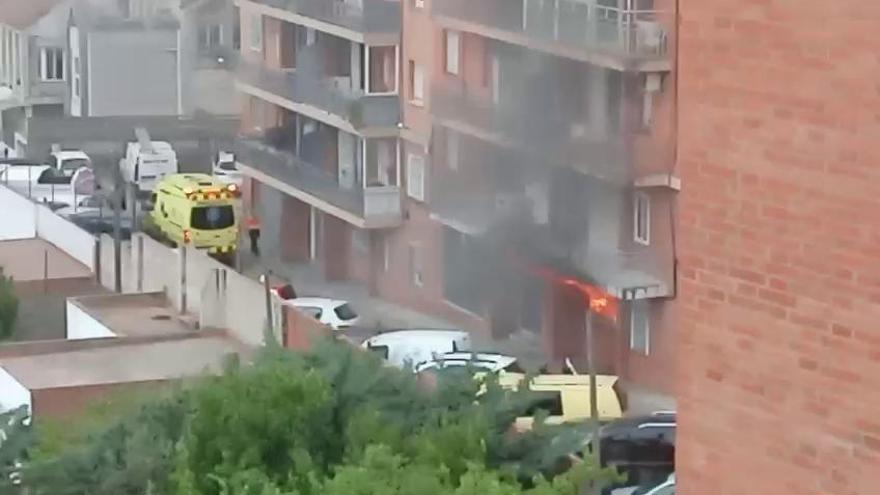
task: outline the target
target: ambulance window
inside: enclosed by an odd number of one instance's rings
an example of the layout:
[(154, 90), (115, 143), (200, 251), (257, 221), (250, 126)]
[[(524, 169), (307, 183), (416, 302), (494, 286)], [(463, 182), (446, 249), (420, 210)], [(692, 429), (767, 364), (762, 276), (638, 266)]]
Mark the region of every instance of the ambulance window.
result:
[(192, 229), (207, 230), (225, 229), (234, 225), (234, 213), (232, 205), (218, 205), (216, 206), (203, 206), (192, 208), (191, 224)]

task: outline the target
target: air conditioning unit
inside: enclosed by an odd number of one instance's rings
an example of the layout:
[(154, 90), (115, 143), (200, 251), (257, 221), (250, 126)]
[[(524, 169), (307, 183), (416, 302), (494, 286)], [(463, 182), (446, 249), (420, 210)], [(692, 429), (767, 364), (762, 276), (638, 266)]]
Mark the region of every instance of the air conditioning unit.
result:
[(650, 49), (657, 50), (661, 49), (665, 45), (666, 37), (666, 33), (664, 28), (659, 22), (653, 21), (636, 21), (637, 37), (638, 46)]

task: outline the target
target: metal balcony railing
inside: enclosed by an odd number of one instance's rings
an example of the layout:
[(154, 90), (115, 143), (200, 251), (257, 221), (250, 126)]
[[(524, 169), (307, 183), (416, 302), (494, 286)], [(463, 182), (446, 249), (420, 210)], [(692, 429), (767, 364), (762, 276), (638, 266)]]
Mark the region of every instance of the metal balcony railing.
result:
[(357, 1), (329, 0), (255, 0), (260, 3), (285, 10), (300, 15), (344, 27), (360, 33), (400, 33), (401, 6), (400, 0), (361, 0)]
[(402, 219), (402, 208), (399, 186), (376, 186), (364, 187), (358, 184), (351, 188), (346, 188), (339, 184), (338, 179), (320, 167), (306, 162), (289, 151), (253, 137), (241, 137), (236, 141), (235, 150), (236, 158), (241, 163), (288, 185), (363, 220), (366, 227), (371, 228), (387, 227), (399, 225)]
[(441, 0), (432, 2), (434, 14), (517, 34), (539, 42), (551, 42), (570, 49), (609, 53), (628, 58), (660, 58), (665, 56), (667, 51), (666, 32), (661, 22), (664, 12), (655, 10), (634, 10), (600, 5), (596, 2), (583, 0), (563, 0), (547, 1), (525, 0)]
[(396, 95), (383, 96), (369, 95), (347, 88), (337, 79), (316, 76), (310, 69), (271, 69), (255, 62), (238, 62), (237, 77), (239, 81), (293, 102), (312, 106), (346, 120), (355, 128), (370, 127), (395, 127), (399, 120), (399, 103)]
[(591, 135), (584, 125), (580, 125), (571, 118), (564, 117), (562, 113), (549, 108), (542, 112), (531, 112), (517, 104), (495, 104), (484, 95), (470, 93), (461, 86), (435, 85), (432, 89), (432, 112), (440, 119), (464, 123), (488, 134), (496, 136), (518, 150), (521, 158), (551, 166), (569, 166), (587, 174), (616, 183), (626, 183), (631, 177), (632, 173), (628, 165), (627, 147), (622, 136), (616, 133), (600, 137)]

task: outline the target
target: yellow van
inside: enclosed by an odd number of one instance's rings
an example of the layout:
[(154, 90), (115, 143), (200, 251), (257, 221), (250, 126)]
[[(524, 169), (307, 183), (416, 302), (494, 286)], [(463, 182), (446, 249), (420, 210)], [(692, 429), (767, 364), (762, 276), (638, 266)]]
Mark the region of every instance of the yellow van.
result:
[[(536, 392), (539, 398), (528, 417), (517, 418), (515, 428), (521, 431), (530, 429), (534, 421), (533, 414), (540, 410), (549, 411), (546, 424), (557, 424), (586, 421), (590, 419), (590, 377), (586, 375), (545, 374), (535, 376), (528, 382), (530, 391)], [(623, 414), (621, 401), (615, 387), (619, 377), (607, 375), (597, 375), (597, 384), (598, 414), (600, 422), (606, 422), (621, 418)], [(519, 373), (500, 372), (499, 377), (499, 385), (510, 390), (518, 389), (526, 375)]]
[(231, 259), (235, 252), (238, 241), (237, 201), (240, 195), (238, 187), (234, 184), (224, 184), (205, 174), (175, 174), (164, 177), (153, 190), (152, 200), (153, 206), (145, 226), (145, 230), (161, 241), (174, 245), (189, 245), (206, 250), (214, 256)]

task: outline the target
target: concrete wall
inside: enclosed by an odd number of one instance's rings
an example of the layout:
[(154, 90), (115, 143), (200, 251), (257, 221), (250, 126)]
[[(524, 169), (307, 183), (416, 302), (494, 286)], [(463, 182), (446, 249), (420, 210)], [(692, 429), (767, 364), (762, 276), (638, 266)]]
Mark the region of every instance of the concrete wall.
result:
[(2, 212), (2, 221), (0, 221), (0, 240), (30, 239), (36, 237), (36, 218), (34, 212), (34, 204), (6, 187), (0, 186), (0, 212)]
[(151, 115), (178, 115), (178, 70), (177, 57), (178, 31), (169, 29), (155, 30), (133, 30), (92, 32), (88, 34), (89, 80), (88, 89), (88, 114), (92, 116)]
[(32, 404), (31, 395), (28, 389), (22, 385), (11, 375), (4, 369), (0, 367), (0, 412), (7, 411), (25, 405), (30, 408)]
[(66, 219), (56, 214), (46, 207), (41, 205), (34, 205), (34, 210), (36, 222), (36, 236), (41, 238), (53, 244), (90, 269), (94, 271), (96, 242), (95, 237)]
[[(142, 234), (135, 234), (130, 241), (123, 242), (121, 254), (122, 292), (127, 293), (150, 292), (165, 292), (172, 305), (178, 310), (184, 308), (187, 313), (197, 316), (202, 328), (224, 328), (242, 342), (252, 345), (262, 345), (266, 323), (265, 314), (265, 296), (261, 284), (242, 275), (215, 260), (203, 252), (191, 248), (187, 250), (185, 260), (180, 249), (172, 249)], [(115, 290), (113, 239), (105, 234), (101, 239), (101, 284), (110, 290)], [(181, 271), (184, 266), (186, 271), (185, 302), (183, 297)], [(275, 338), (281, 342), (281, 331), (275, 328)], [(280, 326), (280, 318), (273, 325)]]
[(116, 337), (116, 334), (105, 325), (94, 318), (84, 311), (74, 300), (68, 299), (66, 305), (66, 319), (67, 325), (66, 336), (68, 340), (74, 340)]

